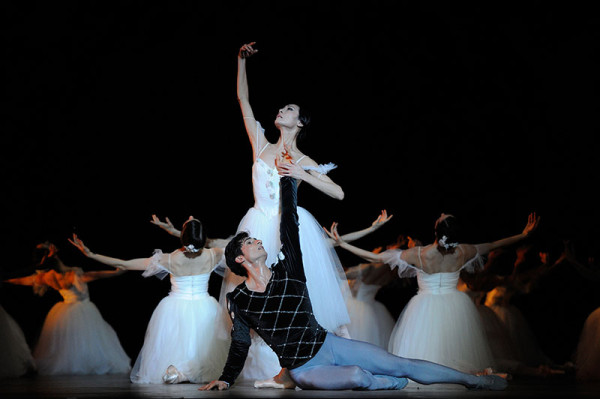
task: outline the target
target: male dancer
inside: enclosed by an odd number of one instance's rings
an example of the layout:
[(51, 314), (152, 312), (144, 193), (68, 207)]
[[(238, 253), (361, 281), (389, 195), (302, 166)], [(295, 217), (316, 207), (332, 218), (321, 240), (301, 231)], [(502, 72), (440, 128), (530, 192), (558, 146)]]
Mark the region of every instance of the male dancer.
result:
[(265, 263), (267, 255), (260, 240), (250, 237), (244, 232), (240, 232), (230, 241), (225, 250), (226, 262), (232, 272), (245, 277), (245, 281), (227, 295), (229, 312), (233, 322), (231, 336), (232, 340), (227, 362), (220, 378), (198, 389), (201, 390), (227, 390), (234, 382), (244, 366), (250, 344), (250, 329), (254, 329), (278, 356), (281, 366), (287, 369), (295, 384), (302, 389), (340, 390), (347, 389), (378, 390), (405, 388), (408, 378), (423, 384), (442, 383), (457, 383), (473, 389), (503, 390), (507, 384), (505, 379), (495, 375), (480, 376), (468, 374), (428, 361), (398, 357), (375, 345), (336, 336), (326, 331), (315, 319), (307, 289), (299, 243), (297, 205), (297, 183), (295, 179), (284, 175), (280, 180), (281, 194), (281, 210), (280, 233), (282, 248), (278, 262), (270, 270)]

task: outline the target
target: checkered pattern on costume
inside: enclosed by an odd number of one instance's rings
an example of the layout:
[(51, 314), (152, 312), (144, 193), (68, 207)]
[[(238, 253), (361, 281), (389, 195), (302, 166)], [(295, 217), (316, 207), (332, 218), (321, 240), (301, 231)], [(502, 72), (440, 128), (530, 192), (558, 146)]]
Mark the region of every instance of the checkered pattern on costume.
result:
[(295, 179), (286, 176), (281, 178), (281, 211), (280, 234), (282, 249), (278, 263), (271, 268), (272, 274), (264, 293), (249, 290), (244, 282), (227, 295), (229, 311), (233, 322), (231, 335), (232, 339), (227, 363), (219, 380), (232, 384), (242, 370), (251, 344), (250, 329), (254, 329), (273, 350), (278, 355), (281, 366), (290, 369), (300, 366), (315, 356), (325, 340), (327, 332), (315, 319), (306, 284), (298, 233), (297, 199), (296, 195), (297, 185)]
[(273, 276), (264, 293), (250, 291), (244, 284), (239, 285), (229, 296), (229, 303), (236, 303), (236, 310), (232, 317), (243, 317), (273, 350), (278, 355), (281, 366), (291, 369), (304, 363), (313, 357), (324, 342), (326, 332), (324, 328), (319, 325), (314, 316), (306, 285), (304, 281), (290, 277), (286, 270), (278, 264), (272, 268)]

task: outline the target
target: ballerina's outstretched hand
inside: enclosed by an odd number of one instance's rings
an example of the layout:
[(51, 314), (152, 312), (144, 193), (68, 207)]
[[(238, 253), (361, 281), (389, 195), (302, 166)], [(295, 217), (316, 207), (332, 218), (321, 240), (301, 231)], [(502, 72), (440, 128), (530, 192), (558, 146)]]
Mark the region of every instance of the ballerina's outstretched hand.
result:
[(253, 55), (258, 52), (258, 50), (253, 48), (253, 46), (257, 43), (255, 42), (252, 42), (245, 44), (241, 47), (239, 51), (238, 56), (243, 59), (247, 58)]

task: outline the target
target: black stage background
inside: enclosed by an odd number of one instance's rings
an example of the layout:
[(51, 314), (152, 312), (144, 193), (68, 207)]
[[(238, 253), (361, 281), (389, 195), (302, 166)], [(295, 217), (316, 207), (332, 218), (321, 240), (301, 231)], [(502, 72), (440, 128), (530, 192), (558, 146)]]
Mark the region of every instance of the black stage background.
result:
[[(347, 194), (341, 203), (307, 187), (300, 188), (300, 201), (324, 226), (338, 220), (342, 233), (370, 225), (382, 208), (395, 215), (390, 224), (356, 244), (368, 248), (392, 243), (401, 232), (431, 243), (433, 222), (441, 212), (454, 213), (468, 226), (470, 242), (492, 240), (521, 231), (531, 210), (543, 216), (540, 232), (554, 238), (578, 237), (594, 244), (598, 234), (596, 150), (599, 18), (584, 2), (473, 2), (311, 1), (289, 2), (228, 1), (210, 2), (3, 2), (3, 83), (2, 130), (4, 138), (2, 162), (3, 200), (3, 278), (30, 272), (32, 248), (40, 241), (50, 240), (59, 245), (64, 263), (89, 269), (106, 268), (83, 257), (66, 239), (76, 232), (93, 251), (122, 258), (149, 257), (155, 248), (174, 250), (179, 242), (148, 222), (154, 213), (179, 225), (192, 213), (204, 222), (211, 237), (228, 237), (253, 202), (251, 183), (251, 152), (236, 99), (235, 86), (238, 47), (254, 40), (259, 51), (248, 63), (251, 102), (257, 116), (274, 138), (277, 132), (272, 122), (279, 107), (290, 102), (305, 104), (313, 113), (312, 130), (301, 148), (319, 163), (335, 162), (340, 167), (329, 174)], [(144, 279), (136, 272), (90, 284), (91, 299), (117, 331), (127, 352), (135, 360), (152, 310), (169, 289), (168, 280)], [(2, 284), (1, 303), (18, 322), (33, 346), (48, 310), (60, 298), (55, 292), (36, 298), (29, 288)], [(355, 265), (359, 260), (340, 250), (344, 265)], [(219, 292), (217, 277), (210, 288)]]

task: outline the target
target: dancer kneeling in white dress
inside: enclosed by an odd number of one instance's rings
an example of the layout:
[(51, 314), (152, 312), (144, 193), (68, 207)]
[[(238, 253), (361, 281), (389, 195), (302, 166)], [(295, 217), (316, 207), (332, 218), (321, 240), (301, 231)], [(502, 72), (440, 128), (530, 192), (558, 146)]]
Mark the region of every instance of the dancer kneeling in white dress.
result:
[(170, 253), (157, 250), (151, 258), (143, 258), (124, 260), (92, 253), (76, 235), (71, 242), (80, 249), (82, 253), (90, 258), (111, 266), (131, 270), (144, 270), (143, 277), (155, 275), (162, 278), (170, 274), (171, 290), (168, 296), (162, 299), (154, 311), (148, 325), (143, 345), (131, 373), (131, 381), (135, 383), (173, 383), (186, 382), (201, 383), (210, 381), (218, 376), (226, 360), (228, 345), (228, 340), (220, 338), (215, 327), (220, 317), (220, 307), (217, 300), (208, 293), (209, 277), (224, 254), (221, 248), (205, 248), (206, 236), (200, 220), (190, 217), (183, 227), (181, 237), (182, 247)]

